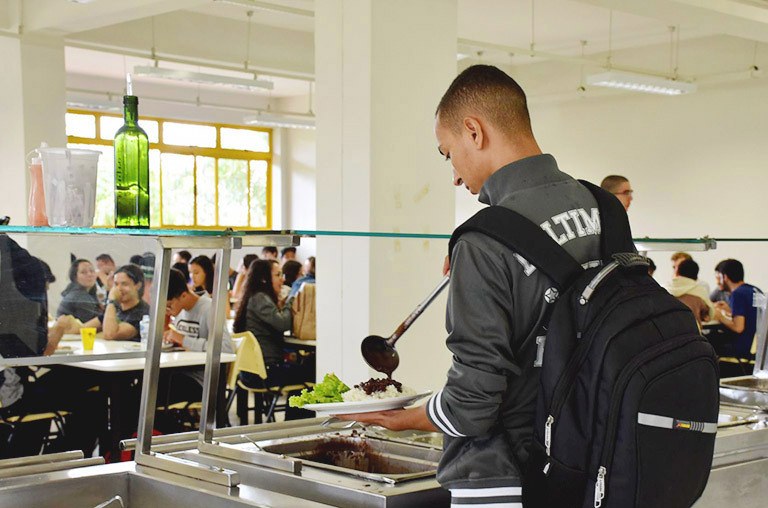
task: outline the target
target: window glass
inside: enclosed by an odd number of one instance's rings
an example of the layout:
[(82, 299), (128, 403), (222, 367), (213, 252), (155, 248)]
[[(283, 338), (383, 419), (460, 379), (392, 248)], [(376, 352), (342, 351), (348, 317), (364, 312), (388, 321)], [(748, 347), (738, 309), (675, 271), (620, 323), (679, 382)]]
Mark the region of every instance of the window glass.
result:
[(194, 146), (212, 148), (216, 148), (216, 128), (212, 126), (170, 122), (164, 122), (163, 127), (163, 143), (172, 145), (183, 146)]
[(257, 152), (269, 152), (269, 133), (267, 132), (244, 129), (227, 128), (223, 127), (220, 129), (221, 143), (221, 148), (226, 149), (230, 149), (245, 150)]
[(249, 217), (248, 210), (248, 194), (249, 190), (248, 179), (248, 160), (218, 159), (218, 182), (219, 224), (230, 226), (248, 226)]
[(149, 149), (149, 156), (150, 184), (150, 227), (157, 227), (161, 225), (160, 177), (161, 177), (160, 165), (161, 151), (156, 149)]
[(66, 113), (65, 119), (66, 131), (66, 136), (71, 136), (87, 138), (95, 138), (96, 132), (96, 123), (95, 116), (91, 114)]
[(140, 127), (144, 130), (148, 137), (150, 143), (159, 143), (159, 123), (154, 120), (145, 120), (139, 119), (138, 123)]
[(162, 212), (164, 225), (187, 226), (194, 225), (194, 156), (167, 153), (163, 153), (160, 158), (162, 175)]
[(250, 227), (264, 228), (267, 227), (267, 183), (268, 165), (267, 161), (250, 161), (250, 168), (251, 173), (250, 180)]
[(102, 116), (100, 119), (100, 135), (101, 139), (109, 140), (113, 140), (115, 135), (117, 131), (123, 124), (123, 117), (107, 116)]
[(215, 170), (216, 160), (213, 158), (197, 156), (196, 178), (197, 200), (197, 224), (201, 226), (216, 226), (216, 179)]
[[(116, 132), (123, 125), (124, 121), (122, 117), (110, 116), (102, 116), (100, 119), (100, 135), (101, 139), (109, 140), (113, 140)], [(148, 137), (149, 143), (157, 143), (159, 140), (158, 132), (159, 130), (157, 121), (153, 120), (143, 120), (139, 119), (139, 126), (144, 130)]]

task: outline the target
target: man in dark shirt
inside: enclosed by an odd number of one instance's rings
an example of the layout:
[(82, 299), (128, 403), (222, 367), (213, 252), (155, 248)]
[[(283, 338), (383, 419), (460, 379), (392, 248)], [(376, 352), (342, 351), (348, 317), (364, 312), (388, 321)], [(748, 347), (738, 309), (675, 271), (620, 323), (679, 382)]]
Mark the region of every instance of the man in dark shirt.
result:
[(736, 334), (732, 345), (734, 354), (741, 358), (752, 358), (751, 349), (756, 329), (756, 321), (757, 311), (753, 304), (754, 293), (763, 293), (760, 289), (744, 282), (744, 269), (742, 263), (734, 259), (727, 259), (717, 265), (716, 277), (718, 285), (721, 289), (727, 289), (731, 294), (728, 302), (716, 302), (715, 307), (719, 310), (715, 314), (715, 319), (731, 331)]

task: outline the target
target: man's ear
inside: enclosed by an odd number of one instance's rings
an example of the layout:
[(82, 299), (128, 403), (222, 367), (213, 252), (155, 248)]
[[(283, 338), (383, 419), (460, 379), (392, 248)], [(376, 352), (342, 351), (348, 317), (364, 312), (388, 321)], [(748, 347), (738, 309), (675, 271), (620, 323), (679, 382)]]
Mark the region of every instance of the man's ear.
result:
[(485, 135), (482, 125), (477, 118), (471, 117), (465, 117), (463, 120), (463, 129), (471, 138), (476, 149), (480, 149), (483, 147)]

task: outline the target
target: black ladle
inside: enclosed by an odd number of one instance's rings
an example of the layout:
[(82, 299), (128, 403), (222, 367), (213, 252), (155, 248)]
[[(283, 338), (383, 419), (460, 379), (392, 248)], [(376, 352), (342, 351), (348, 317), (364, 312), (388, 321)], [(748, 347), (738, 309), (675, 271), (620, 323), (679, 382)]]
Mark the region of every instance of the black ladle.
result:
[(432, 302), (449, 283), (449, 277), (445, 276), (438, 285), (416, 308), (398, 327), (392, 335), (386, 339), (380, 336), (372, 335), (365, 338), (361, 344), (361, 352), (367, 364), (375, 370), (383, 373), (390, 377), (399, 364), (399, 356), (395, 347), (395, 343)]

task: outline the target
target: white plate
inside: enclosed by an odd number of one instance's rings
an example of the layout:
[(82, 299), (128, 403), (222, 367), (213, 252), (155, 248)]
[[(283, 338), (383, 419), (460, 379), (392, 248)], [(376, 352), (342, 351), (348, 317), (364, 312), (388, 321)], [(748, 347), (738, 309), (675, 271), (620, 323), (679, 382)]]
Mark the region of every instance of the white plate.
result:
[(425, 391), (418, 394), (384, 399), (376, 399), (352, 402), (322, 403), (306, 404), (302, 408), (317, 412), (318, 416), (348, 414), (373, 412), (394, 409), (402, 408), (410, 405), (416, 401), (430, 395), (432, 391)]
[(80, 342), (81, 340), (81, 335), (79, 334), (63, 334), (61, 341), (76, 341)]

